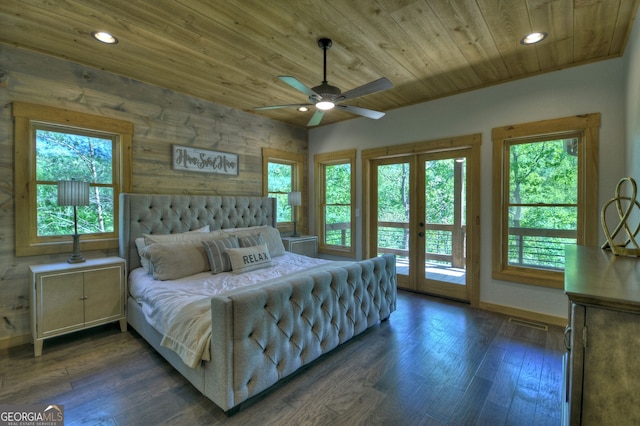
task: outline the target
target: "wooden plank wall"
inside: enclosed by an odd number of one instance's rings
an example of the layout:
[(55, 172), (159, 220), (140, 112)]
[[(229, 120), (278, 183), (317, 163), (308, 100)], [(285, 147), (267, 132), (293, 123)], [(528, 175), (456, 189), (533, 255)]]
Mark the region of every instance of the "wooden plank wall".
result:
[[(308, 148), (306, 129), (292, 126), (157, 87), (81, 65), (6, 45), (0, 44), (0, 177), (0, 348), (30, 342), (28, 274), (28, 265), (67, 260), (68, 254), (47, 256), (15, 257), (15, 213), (14, 201), (13, 124), (11, 113), (11, 102), (20, 101), (62, 108), (130, 121), (134, 124), (133, 147), (133, 191), (137, 193), (175, 193), (233, 195), (262, 195), (262, 162), (261, 151), (264, 147), (303, 154), (306, 160)], [(239, 176), (231, 176), (175, 171), (171, 167), (172, 143), (239, 154)], [(303, 188), (308, 188), (307, 165), (305, 161)], [(87, 252), (85, 257), (95, 257), (118, 252), (107, 253)], [(307, 232), (308, 223), (300, 223), (300, 232)]]

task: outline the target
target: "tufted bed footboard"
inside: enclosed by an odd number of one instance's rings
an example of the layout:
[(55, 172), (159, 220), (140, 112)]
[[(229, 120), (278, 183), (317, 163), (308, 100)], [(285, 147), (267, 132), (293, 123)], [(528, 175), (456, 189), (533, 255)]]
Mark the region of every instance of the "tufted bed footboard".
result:
[(304, 277), (293, 278), (280, 283), (238, 292), (231, 295), (213, 297), (212, 302), (212, 329), (210, 374), (205, 379), (205, 394), (225, 411), (256, 395), (290, 374), (375, 324), (387, 319), (396, 306), (396, 281), (395, 258), (392, 254), (333, 268)]

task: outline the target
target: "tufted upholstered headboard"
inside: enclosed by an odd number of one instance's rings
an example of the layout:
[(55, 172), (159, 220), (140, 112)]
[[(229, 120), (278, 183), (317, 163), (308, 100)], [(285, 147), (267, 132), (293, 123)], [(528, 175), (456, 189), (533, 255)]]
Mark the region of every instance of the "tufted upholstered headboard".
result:
[(128, 271), (141, 266), (134, 240), (145, 234), (164, 234), (179, 233), (200, 228), (209, 224), (211, 230), (267, 225), (276, 227), (276, 199), (265, 197), (246, 197), (224, 196), (137, 194), (124, 193), (119, 196), (119, 255), (127, 261)]

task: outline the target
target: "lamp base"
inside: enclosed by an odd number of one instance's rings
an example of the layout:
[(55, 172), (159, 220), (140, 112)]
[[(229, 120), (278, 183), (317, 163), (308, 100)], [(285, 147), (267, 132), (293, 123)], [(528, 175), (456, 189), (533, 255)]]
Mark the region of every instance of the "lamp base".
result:
[(79, 234), (75, 234), (71, 237), (73, 237), (73, 251), (72, 255), (68, 258), (67, 263), (73, 264), (76, 263), (82, 263), (86, 261), (86, 259), (81, 255), (80, 251), (80, 247), (79, 240), (80, 236)]
[(293, 234), (292, 232), (291, 237), (297, 237), (301, 236), (297, 233), (297, 225), (295, 219), (293, 222), (294, 227)]

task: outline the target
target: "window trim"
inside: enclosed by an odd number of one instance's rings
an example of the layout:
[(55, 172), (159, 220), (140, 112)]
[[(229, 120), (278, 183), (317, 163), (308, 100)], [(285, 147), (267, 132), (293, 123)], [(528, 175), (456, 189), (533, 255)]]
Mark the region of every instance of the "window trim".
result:
[(506, 248), (508, 225), (508, 215), (506, 199), (509, 195), (508, 180), (509, 176), (505, 166), (510, 163), (504, 157), (509, 155), (509, 142), (537, 138), (553, 138), (572, 133), (581, 133), (582, 140), (578, 154), (578, 204), (577, 241), (578, 245), (597, 246), (597, 235), (599, 219), (598, 202), (598, 158), (600, 113), (588, 114), (513, 125), (492, 129), (493, 151), (493, 176), (492, 277), (496, 279), (561, 289), (564, 287), (564, 272), (521, 267), (508, 264), (508, 252)]
[[(355, 242), (357, 237), (355, 206), (356, 200), (356, 149), (349, 149), (338, 151), (318, 154), (314, 155), (315, 189), (316, 222), (315, 227), (318, 237), (318, 252), (323, 254), (355, 258), (356, 246)], [(351, 231), (351, 243), (349, 248), (341, 248), (338, 246), (329, 245), (325, 244), (325, 208), (326, 197), (325, 166), (349, 163), (351, 168), (350, 185), (350, 191), (352, 195), (350, 209)]]
[[(290, 165), (293, 165), (293, 191), (300, 191), (302, 196), (302, 206), (300, 206), (292, 212), (292, 218), (296, 220), (298, 233), (302, 229), (307, 229), (306, 221), (303, 220), (304, 216), (304, 209), (306, 197), (303, 188), (303, 179), (304, 157), (302, 154), (268, 148), (262, 148), (262, 196), (268, 196), (268, 163), (271, 162)], [(280, 232), (293, 232), (293, 222), (277, 222), (277, 227)]]
[(47, 242), (38, 241), (36, 222), (35, 158), (34, 154), (35, 142), (32, 132), (34, 122), (84, 130), (102, 132), (117, 135), (117, 145), (114, 153), (117, 170), (114, 174), (118, 180), (117, 191), (114, 195), (114, 231), (105, 235), (95, 235), (80, 239), (81, 251), (112, 249), (118, 249), (119, 224), (118, 220), (119, 204), (119, 193), (132, 191), (132, 144), (133, 124), (126, 121), (50, 107), (20, 102), (13, 102), (15, 162), (14, 177), (15, 185), (16, 233), (16, 256), (27, 256), (66, 253), (71, 250), (72, 242), (69, 236), (47, 237)]

